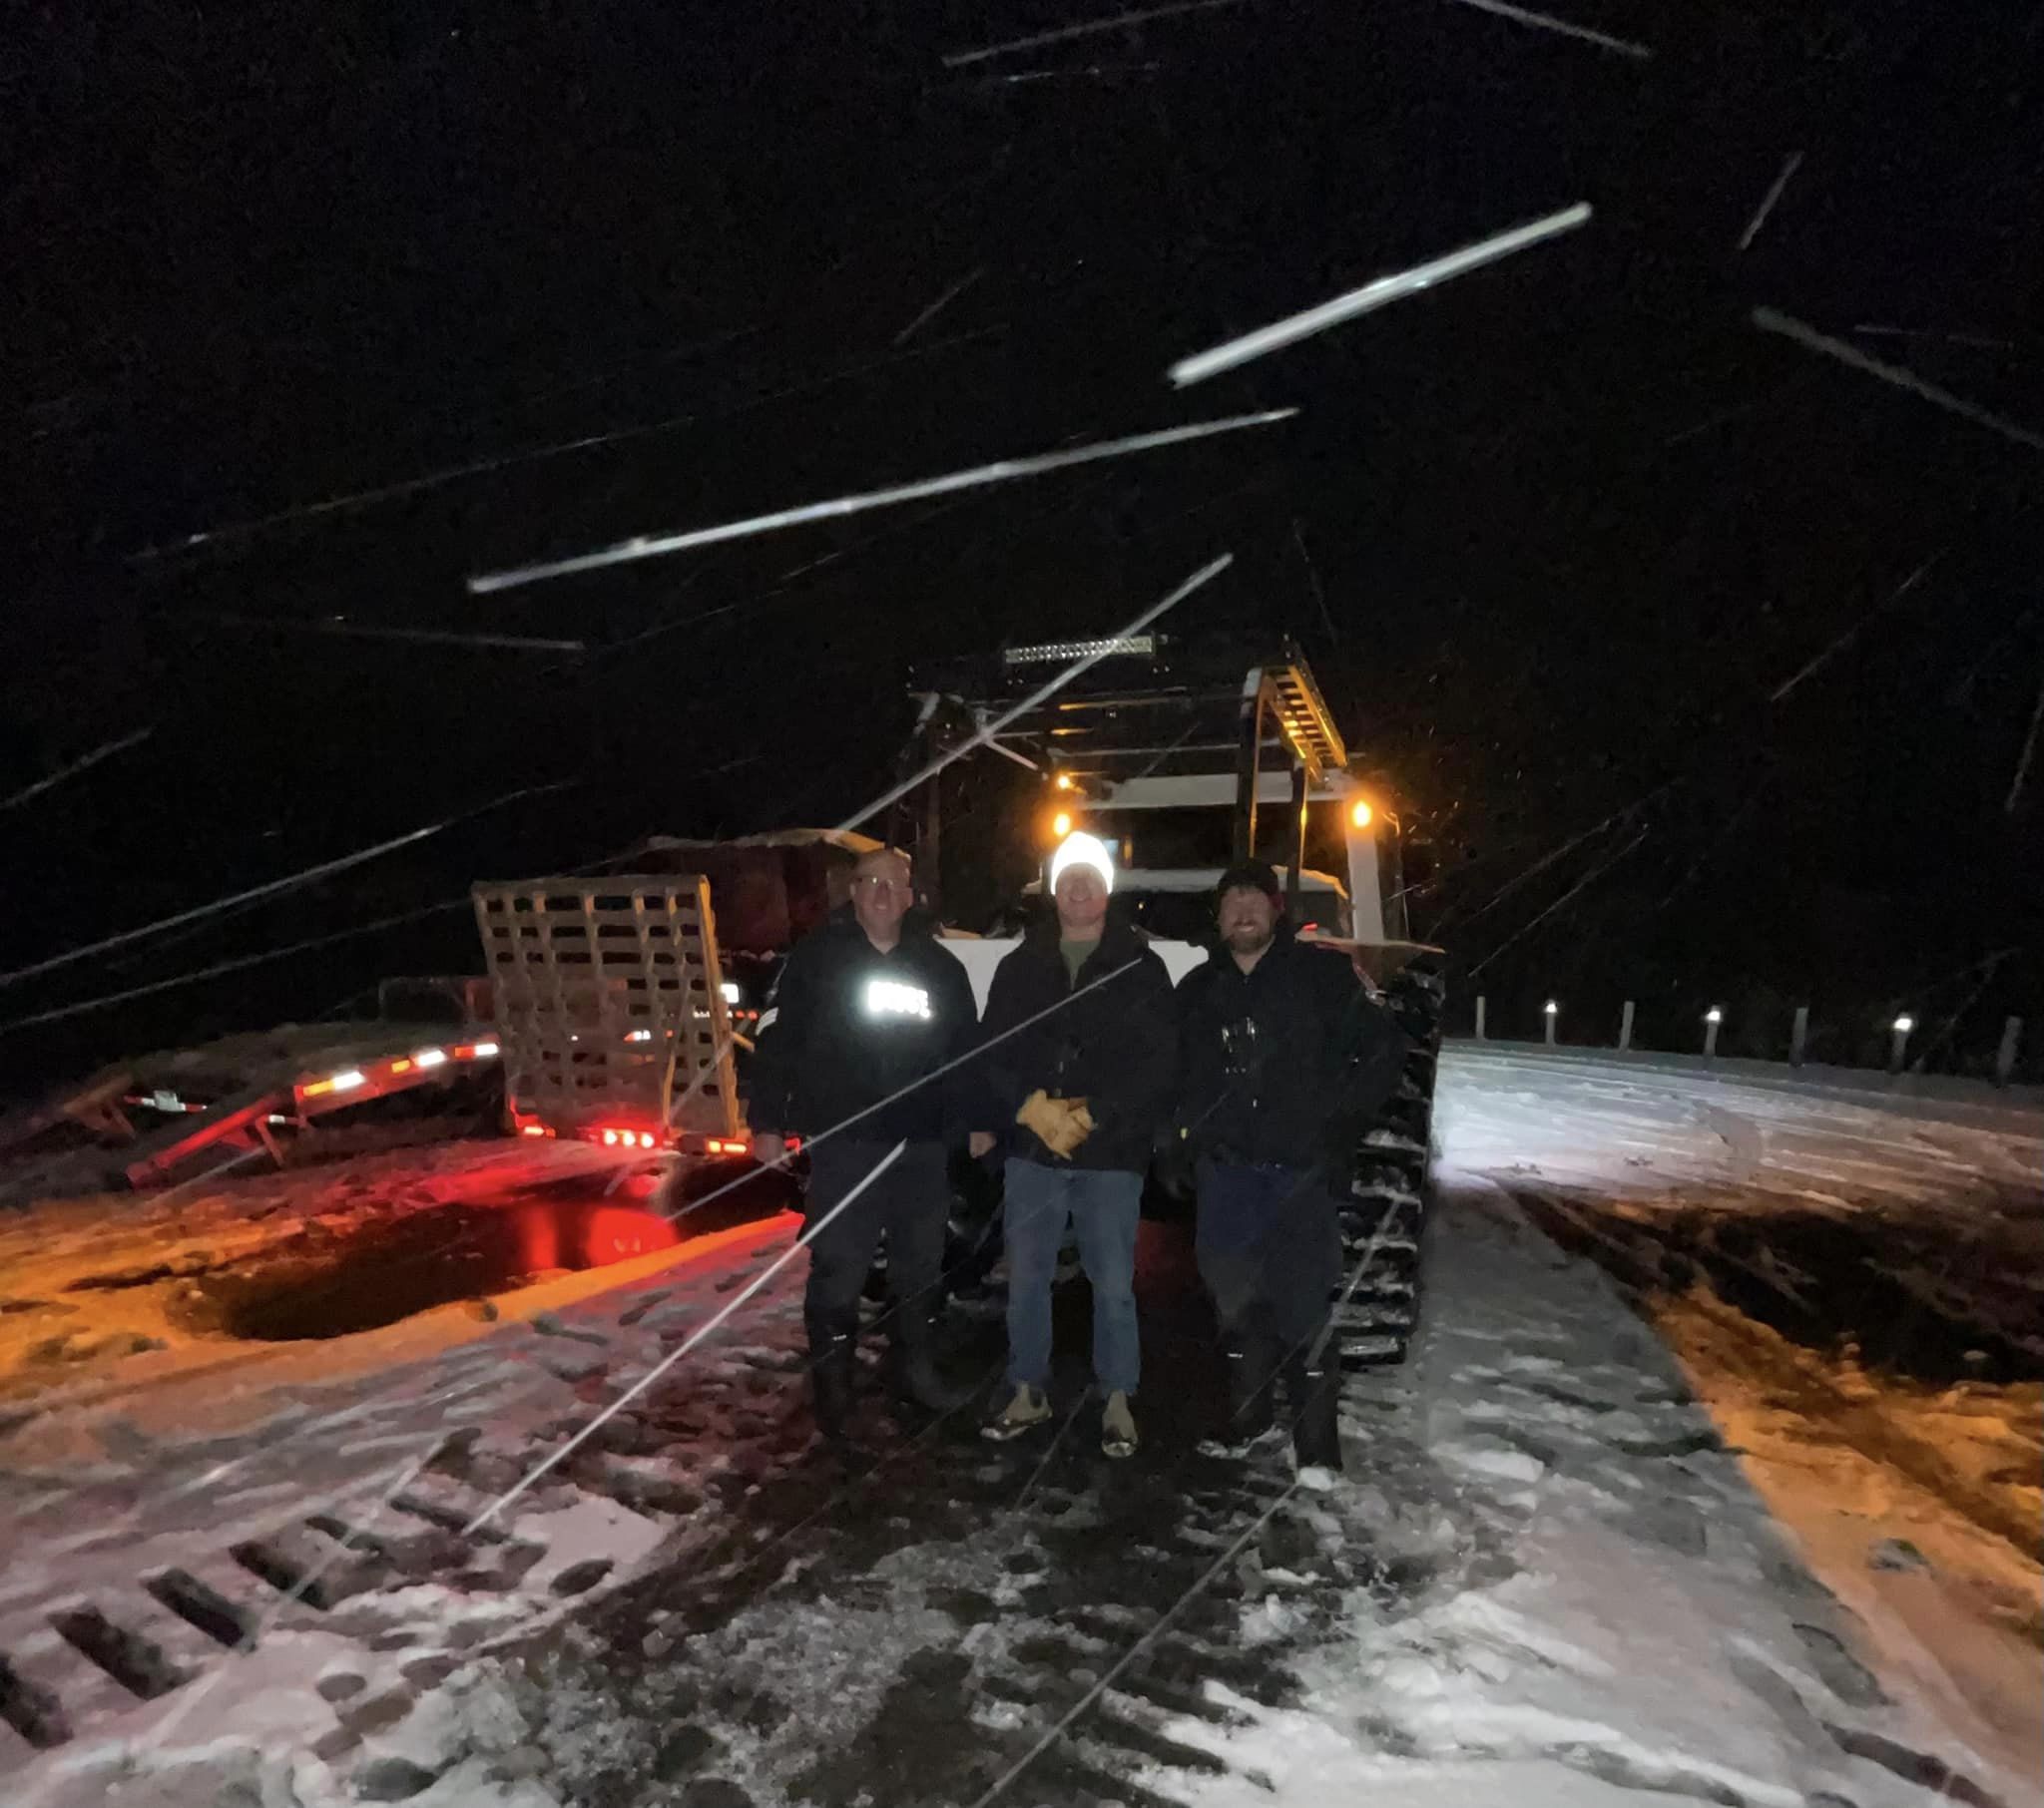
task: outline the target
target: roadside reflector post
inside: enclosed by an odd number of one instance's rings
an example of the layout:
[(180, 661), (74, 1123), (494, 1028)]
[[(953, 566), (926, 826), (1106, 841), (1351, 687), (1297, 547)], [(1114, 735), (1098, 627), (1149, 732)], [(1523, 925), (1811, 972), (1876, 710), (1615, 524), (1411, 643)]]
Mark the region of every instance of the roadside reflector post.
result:
[(1915, 1026), (1913, 1018), (1906, 1013), (1897, 1016), (1890, 1027), (1891, 1035), (1888, 1068), (1890, 1074), (1902, 1073), (1908, 1039)]
[(1793, 1016), (1788, 1063), (1795, 1068), (1804, 1064), (1807, 1039), (1809, 1016), (1809, 1007), (1805, 1005), (1796, 1007)]
[(1623, 1005), (1618, 1047), (1620, 1052), (1630, 1052), (1632, 1045), (1635, 1022), (1635, 1002), (1628, 999)]
[(1721, 1008), (1714, 1006), (1707, 1010), (1704, 1020), (1705, 1024), (1704, 1055), (1709, 1058), (1715, 1058), (1717, 1054), (1719, 1033), (1723, 1020), (1723, 1013)]
[(1484, 995), (1477, 995), (1475, 999), (1475, 1041), (1482, 1042), (1486, 1040), (1486, 1001)]
[(1545, 1043), (1551, 1047), (1556, 1045), (1556, 1030), (1559, 1007), (1557, 1001), (1549, 1000), (1543, 1008), (1545, 1027)]
[(2011, 1015), (2005, 1022), (1996, 1057), (1995, 1072), (1995, 1085), (2005, 1088), (2011, 1084), (2020, 1043), (2023, 1019)]

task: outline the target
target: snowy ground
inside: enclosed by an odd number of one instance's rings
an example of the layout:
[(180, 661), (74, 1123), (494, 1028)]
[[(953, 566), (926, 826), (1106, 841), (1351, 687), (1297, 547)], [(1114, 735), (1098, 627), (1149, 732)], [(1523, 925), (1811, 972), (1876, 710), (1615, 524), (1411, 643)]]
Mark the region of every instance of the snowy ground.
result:
[[(992, 1451), (969, 1436), (969, 1414), (897, 1434), (871, 1409), (884, 1467), (852, 1482), (811, 1458), (800, 1403), (799, 1260), (732, 1325), (479, 1536), (458, 1528), (787, 1246), (790, 1219), (739, 1227), (617, 1267), (313, 1345), (236, 1343), (165, 1306), (178, 1277), (66, 1294), (63, 1233), (0, 1242), (0, 1295), (91, 1305), (90, 1358), (0, 1363), (0, 1515), (11, 1527), (0, 1597), (0, 1801), (55, 1808), (100, 1804), (1320, 1804), (1388, 1790), (1398, 1802), (1604, 1804), (1675, 1794), (1752, 1804), (2040, 1801), (2033, 1707), (2044, 1681), (2036, 1615), (2038, 1503), (2037, 1115), (2006, 1107), (1891, 1101), (1770, 1081), (1467, 1051), (1443, 1064), (1444, 1190), (1429, 1242), (1424, 1331), (1408, 1368), (1353, 1378), (1343, 1402), (1349, 1478), (1329, 1494), (1298, 1490), (1281, 1461), (1242, 1470), (1194, 1451), (1214, 1378), (1180, 1231), (1145, 1236), (1146, 1452), (1107, 1466), (1082, 1416), (1036, 1446)], [(1791, 1225), (1801, 1261), (1833, 1256), (1806, 1220), (1857, 1227), (1879, 1285), (1860, 1293), (1760, 1255), (1755, 1222)], [(149, 1230), (150, 1247), (203, 1228), (211, 1262), (300, 1175)], [(961, 1379), (998, 1360), (997, 1326), (953, 1325)], [(344, 1171), (373, 1212), (411, 1168), (372, 1163)], [(474, 1205), (491, 1182), (464, 1157), (425, 1190)], [(117, 1356), (123, 1299), (169, 1348)], [(1895, 1333), (1897, 1296), (1921, 1302), (1923, 1336)]]
[(1597, 1259), (1662, 1336), (1805, 1570), (1853, 1613), (1857, 1649), (1900, 1700), (1936, 1719), (1955, 1748), (2034, 1789), (2044, 1767), (2037, 1707), (2044, 1679), (2044, 1112), (2037, 1097), (1849, 1074), (1625, 1060), (1463, 1047), (1444, 1067), (1441, 1130), (1448, 1168), (1490, 1176), (1564, 1249)]

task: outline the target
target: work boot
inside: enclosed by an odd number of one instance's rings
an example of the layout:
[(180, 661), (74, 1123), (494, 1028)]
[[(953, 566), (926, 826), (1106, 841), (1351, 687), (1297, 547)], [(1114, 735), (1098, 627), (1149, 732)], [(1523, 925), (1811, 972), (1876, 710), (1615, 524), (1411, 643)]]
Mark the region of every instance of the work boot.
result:
[(1128, 1394), (1115, 1390), (1107, 1398), (1102, 1421), (1102, 1451), (1110, 1459), (1124, 1459), (1135, 1455), (1140, 1441)]
[(1253, 1331), (1231, 1335), (1225, 1346), (1230, 1416), (1216, 1434), (1202, 1441), (1199, 1448), (1202, 1455), (1242, 1459), (1278, 1442), (1281, 1434), (1276, 1422), (1275, 1390), (1278, 1355), (1276, 1340), (1265, 1333)]
[(963, 1404), (968, 1395), (949, 1386), (940, 1376), (928, 1351), (897, 1344), (890, 1349), (886, 1367), (887, 1386), (897, 1401), (930, 1414), (945, 1415)]
[(891, 1341), (884, 1366), (886, 1384), (896, 1400), (929, 1413), (944, 1414), (961, 1405), (968, 1396), (949, 1388), (939, 1376), (933, 1359), (934, 1325), (923, 1297), (894, 1308)]
[(1310, 1361), (1302, 1354), (1289, 1358), (1284, 1366), (1289, 1408), (1294, 1418), (1293, 1439), (1294, 1457), (1301, 1475), (1310, 1468), (1336, 1474), (1343, 1468), (1338, 1421), (1340, 1374), (1337, 1355), (1331, 1347), (1324, 1347)]
[(814, 1415), (819, 1433), (833, 1447), (848, 1446), (854, 1397), (855, 1341), (849, 1334), (835, 1334), (819, 1340), (812, 1338), (810, 1345)]
[(987, 1440), (1001, 1442), (1012, 1440), (1047, 1422), (1051, 1416), (1050, 1404), (1045, 1394), (1028, 1384), (1021, 1384), (1016, 1388), (1012, 1397), (1000, 1411), (982, 1425), (980, 1434)]

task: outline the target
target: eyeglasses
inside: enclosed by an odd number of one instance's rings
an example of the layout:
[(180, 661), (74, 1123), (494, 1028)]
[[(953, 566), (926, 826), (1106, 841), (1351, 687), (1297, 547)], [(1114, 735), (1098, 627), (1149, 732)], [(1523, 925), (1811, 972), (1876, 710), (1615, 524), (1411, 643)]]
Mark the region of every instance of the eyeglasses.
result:
[(855, 887), (864, 887), (876, 890), (884, 889), (892, 891), (907, 892), (911, 891), (912, 887), (909, 881), (896, 877), (881, 875), (861, 875), (854, 878), (852, 882)]

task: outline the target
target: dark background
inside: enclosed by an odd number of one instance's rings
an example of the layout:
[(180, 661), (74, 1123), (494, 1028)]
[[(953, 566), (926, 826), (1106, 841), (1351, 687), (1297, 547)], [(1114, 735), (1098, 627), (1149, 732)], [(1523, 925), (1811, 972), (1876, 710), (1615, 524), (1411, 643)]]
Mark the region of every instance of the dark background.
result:
[[(1492, 1032), (1536, 1033), (1543, 996), (1589, 1041), (1637, 996), (1644, 1038), (1688, 1047), (1705, 1003), (1727, 1008), (1727, 1050), (1779, 1044), (1792, 1003), (1809, 1000), (1837, 1055), (1866, 1055), (1904, 1003), (1932, 1066), (1985, 1061), (2006, 1011), (2040, 1012), (2039, 769), (2006, 807), (2044, 669), (2037, 600), (2044, 455), (1750, 324), (1767, 303), (2044, 431), (2038, 12), (2025, 7), (1553, 2), (1568, 18), (1654, 47), (1643, 62), (1442, 0), (1254, 0), (947, 70), (942, 55), (1113, 11), (1060, 0), (981, 6), (604, 4), (386, 9), (286, 1), (259, 9), (46, 7), (8, 28), (4, 388), (13, 497), (0, 660), (0, 796), (144, 725), (151, 738), (0, 814), (7, 970), (539, 785), (562, 784), (292, 894), (0, 989), (0, 1080), (13, 1087), (126, 1050), (343, 1008), (380, 974), (473, 968), (472, 927), (459, 907), (47, 1026), (14, 1019), (463, 898), (467, 882), (598, 861), (647, 831), (708, 834), (835, 819), (881, 785), (909, 721), (908, 663), (1016, 638), (1107, 632), (1224, 548), (1238, 559), (1179, 625), (1297, 635), (1348, 732), (1438, 863), (1416, 913), (1491, 1001)], [(477, 599), (465, 574), (1106, 436), (1283, 403), (1297, 421), (989, 491)], [(1581, 199), (1590, 226), (1182, 394), (1162, 374), (1187, 351)], [(577, 640), (583, 656), (338, 637), (344, 624)], [(1008, 774), (981, 760), (956, 776), (954, 810), (1000, 812)], [(1789, 152), (1804, 161), (1749, 251), (1737, 241)], [(1842, 651), (1778, 703), (1770, 693), (1857, 622)]]

